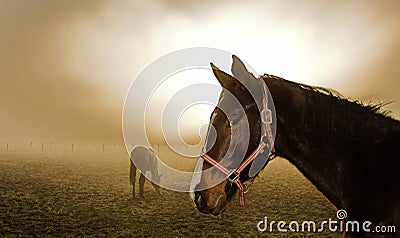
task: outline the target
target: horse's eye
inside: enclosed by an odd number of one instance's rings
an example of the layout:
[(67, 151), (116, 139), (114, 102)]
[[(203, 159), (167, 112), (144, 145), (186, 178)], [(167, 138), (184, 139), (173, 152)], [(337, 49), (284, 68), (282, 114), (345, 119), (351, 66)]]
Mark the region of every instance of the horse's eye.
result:
[(238, 123), (240, 121), (237, 119), (231, 119), (229, 122), (229, 126), (232, 127)]
[(236, 125), (240, 120), (241, 119), (237, 116), (239, 115), (232, 115), (229, 120), (229, 127), (232, 127)]

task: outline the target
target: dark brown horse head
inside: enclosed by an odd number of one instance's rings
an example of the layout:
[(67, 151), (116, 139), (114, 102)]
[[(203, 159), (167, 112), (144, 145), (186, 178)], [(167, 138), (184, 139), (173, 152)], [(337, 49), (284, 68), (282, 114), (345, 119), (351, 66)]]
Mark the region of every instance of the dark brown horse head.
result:
[[(222, 91), (219, 98), (218, 104), (215, 108), (210, 118), (210, 123), (206, 141), (203, 151), (227, 168), (234, 169), (259, 145), (261, 133), (261, 128), (260, 106), (264, 94), (262, 80), (249, 73), (244, 64), (234, 55), (231, 69), (233, 76), (222, 71), (212, 64), (213, 73), (222, 87)], [(208, 162), (204, 161), (202, 165), (202, 173), (200, 181), (196, 186), (194, 199), (198, 210), (204, 213), (209, 214), (218, 215), (227, 209), (228, 203), (232, 198), (237, 189), (235, 185), (228, 181), (227, 175), (212, 166)], [(243, 182), (249, 179), (250, 165), (240, 174), (240, 178)]]

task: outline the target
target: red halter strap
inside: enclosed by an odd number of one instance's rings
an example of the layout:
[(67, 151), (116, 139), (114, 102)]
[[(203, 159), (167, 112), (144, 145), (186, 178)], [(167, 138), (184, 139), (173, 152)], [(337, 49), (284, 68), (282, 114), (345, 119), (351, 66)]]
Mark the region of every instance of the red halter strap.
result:
[(238, 197), (240, 206), (243, 207), (245, 206), (245, 199), (246, 185), (241, 181), (240, 176), (241, 172), (250, 164), (254, 161), (254, 160), (259, 154), (264, 152), (265, 147), (270, 146), (271, 150), (268, 156), (268, 161), (273, 159), (275, 156), (274, 140), (272, 135), (272, 131), (270, 125), (272, 122), (272, 115), (271, 111), (268, 107), (268, 94), (267, 88), (265, 82), (263, 82), (264, 95), (262, 104), (261, 119), (262, 135), (259, 144), (253, 152), (235, 169), (230, 170), (211, 157), (211, 156), (204, 152), (202, 153), (201, 157), (206, 161), (217, 168), (228, 176), (228, 181), (236, 185), (239, 190), (239, 195)]

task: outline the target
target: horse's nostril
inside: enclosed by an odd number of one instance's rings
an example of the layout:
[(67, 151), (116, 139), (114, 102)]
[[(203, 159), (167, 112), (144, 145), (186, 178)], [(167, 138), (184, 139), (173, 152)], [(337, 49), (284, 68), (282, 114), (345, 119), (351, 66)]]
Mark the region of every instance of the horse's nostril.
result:
[(202, 203), (202, 197), (200, 192), (195, 192), (195, 204), (199, 207), (201, 207)]
[(221, 210), (222, 210), (223, 206), (223, 196), (221, 195), (217, 200), (217, 202), (216, 202), (214, 210), (212, 212), (213, 215), (215, 216), (219, 215)]

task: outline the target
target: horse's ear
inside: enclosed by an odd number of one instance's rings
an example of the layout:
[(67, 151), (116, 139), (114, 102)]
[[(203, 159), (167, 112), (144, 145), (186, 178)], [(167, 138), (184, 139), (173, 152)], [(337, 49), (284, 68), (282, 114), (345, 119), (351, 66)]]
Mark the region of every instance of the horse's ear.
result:
[(211, 66), (214, 74), (217, 79), (222, 87), (228, 89), (232, 88), (239, 83), (237, 80), (237, 79), (221, 70), (212, 63), (210, 63)]
[(232, 63), (231, 70), (233, 74), (234, 77), (244, 84), (248, 81), (251, 80), (255, 80), (258, 78), (255, 78), (253, 74), (249, 72), (244, 64), (237, 56), (233, 55), (232, 56)]

